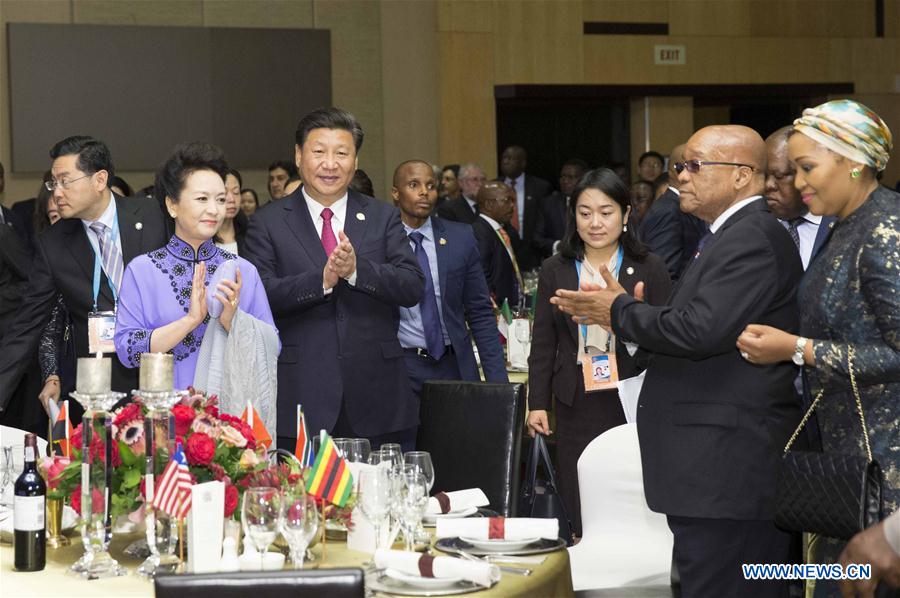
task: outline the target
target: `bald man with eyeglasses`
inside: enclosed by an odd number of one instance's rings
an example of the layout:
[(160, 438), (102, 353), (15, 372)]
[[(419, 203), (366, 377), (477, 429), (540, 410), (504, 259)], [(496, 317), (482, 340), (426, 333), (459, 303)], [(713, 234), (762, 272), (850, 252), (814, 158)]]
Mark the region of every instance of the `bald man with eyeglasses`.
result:
[(789, 234), (770, 211), (763, 197), (767, 147), (759, 135), (747, 127), (729, 125), (702, 128), (687, 141), (683, 161), (677, 164), (681, 208), (711, 225), (664, 306), (651, 306), (627, 295), (614, 278), (606, 273), (606, 288), (577, 291), (559, 290), (551, 301), (581, 323), (608, 326), (622, 341), (633, 342), (652, 354), (639, 399), (637, 418), (646, 500), (652, 510), (665, 514), (674, 536), (674, 552), (684, 598), (715, 596), (758, 598), (787, 596), (787, 583), (776, 580), (747, 581), (743, 578), (741, 563), (788, 563), (790, 536), (774, 526), (776, 473), (784, 443), (800, 419), (800, 403), (792, 385), (797, 369), (789, 363), (758, 365), (745, 360), (735, 347), (736, 338), (749, 322), (766, 321), (796, 332), (798, 327), (797, 286), (802, 273), (802, 261)]

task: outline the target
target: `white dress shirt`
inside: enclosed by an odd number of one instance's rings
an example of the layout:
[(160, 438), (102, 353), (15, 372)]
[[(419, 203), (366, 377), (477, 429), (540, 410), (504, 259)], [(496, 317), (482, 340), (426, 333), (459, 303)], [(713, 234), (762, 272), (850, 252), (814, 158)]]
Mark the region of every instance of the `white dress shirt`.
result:
[[(301, 187), (302, 194), (304, 198), (317, 234), (321, 240), (323, 223), (322, 211), (327, 207), (332, 211), (331, 226), (336, 240), (340, 243), (339, 233), (343, 231), (344, 224), (346, 221), (346, 215), (348, 200), (348, 194), (346, 193), (339, 199), (330, 206), (325, 206), (315, 200), (306, 192), (305, 188)], [(357, 273), (355, 270), (350, 276), (345, 279), (349, 284), (354, 286), (357, 278)], [(330, 293), (332, 289), (326, 289), (326, 294)]]
[[(503, 228), (500, 223), (486, 215), (482, 213), (478, 215), (489, 223), (492, 227), (494, 231), (498, 231)], [(507, 246), (505, 242), (501, 243), (504, 245), (511, 260), (515, 263), (516, 258), (511, 247)], [(497, 233), (498, 239), (503, 237)]]
[[(811, 259), (815, 242), (822, 220), (822, 215), (815, 215), (808, 213), (801, 216), (802, 220), (798, 224), (796, 229), (799, 237), (799, 250), (804, 271), (807, 269)], [(780, 220), (783, 226), (787, 229), (790, 225), (788, 221)]]
[[(100, 222), (106, 226), (111, 231), (117, 221), (117, 210), (116, 206), (115, 195), (110, 191), (110, 200), (108, 206), (100, 217), (95, 221), (81, 219), (85, 231), (88, 239), (96, 255), (100, 255), (99, 243), (96, 232), (89, 226), (94, 222)], [(124, 258), (122, 251), (121, 238), (121, 230), (117, 230), (117, 234), (114, 240), (121, 256)]]
[(709, 227), (710, 233), (715, 234), (725, 223), (729, 218), (741, 209), (756, 200), (761, 198), (761, 195), (756, 195), (737, 202), (724, 211)]
[(521, 239), (523, 238), (524, 232), (525, 210), (525, 173), (521, 173), (515, 180), (507, 179), (506, 183), (515, 189), (516, 195), (519, 229), (518, 233)]

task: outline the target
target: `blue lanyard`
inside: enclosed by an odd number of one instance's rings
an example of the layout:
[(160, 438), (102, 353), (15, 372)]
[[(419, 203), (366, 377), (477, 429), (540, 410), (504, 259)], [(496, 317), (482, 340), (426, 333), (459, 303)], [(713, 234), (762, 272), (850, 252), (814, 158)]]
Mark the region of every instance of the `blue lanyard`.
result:
[[(93, 311), (97, 313), (97, 300), (99, 295), (100, 285), (100, 273), (102, 269), (100, 253), (99, 252), (99, 237), (98, 240), (98, 247), (94, 249), (95, 257), (93, 277)], [(109, 242), (115, 243), (118, 235), (118, 219), (116, 215), (110, 236)], [(115, 302), (117, 303), (117, 292), (108, 272), (107, 272), (107, 281)]]
[[(617, 252), (616, 261), (613, 272), (613, 276), (617, 280), (619, 276), (624, 254), (622, 246), (620, 242)], [(577, 273), (578, 287), (580, 289), (580, 282), (582, 263), (580, 260), (575, 260), (575, 264)], [(587, 338), (587, 325), (580, 325), (582, 339), (585, 343), (585, 352), (587, 352), (587, 348), (586, 344)], [(608, 340), (607, 352), (610, 349)]]

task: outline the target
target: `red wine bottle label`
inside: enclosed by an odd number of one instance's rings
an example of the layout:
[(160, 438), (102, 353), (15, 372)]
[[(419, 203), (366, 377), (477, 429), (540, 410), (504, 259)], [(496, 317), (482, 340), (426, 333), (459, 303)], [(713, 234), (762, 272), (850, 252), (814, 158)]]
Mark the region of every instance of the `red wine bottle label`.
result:
[(26, 497), (20, 496), (14, 496), (14, 530), (23, 531), (39, 531), (44, 529), (45, 525), (45, 496)]

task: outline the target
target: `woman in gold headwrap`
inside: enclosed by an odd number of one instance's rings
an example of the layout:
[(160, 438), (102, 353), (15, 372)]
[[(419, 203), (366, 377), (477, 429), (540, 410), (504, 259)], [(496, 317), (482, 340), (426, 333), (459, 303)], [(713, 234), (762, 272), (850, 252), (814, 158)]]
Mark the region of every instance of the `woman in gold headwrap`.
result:
[[(795, 122), (788, 144), (790, 161), (796, 168), (795, 185), (812, 214), (837, 216), (829, 240), (810, 265), (798, 293), (801, 312), (801, 337), (758, 324), (748, 326), (736, 343), (744, 358), (754, 363), (767, 364), (791, 359), (805, 367), (812, 397), (822, 392), (816, 412), (824, 452), (867, 456), (848, 366), (849, 353), (865, 419), (871, 452), (884, 471), (884, 504), (886, 516), (900, 508), (900, 195), (878, 184), (876, 173), (884, 169), (892, 148), (892, 133), (878, 115), (857, 102), (838, 99), (807, 110)], [(820, 562), (836, 562), (843, 542), (824, 538), (818, 549)], [(840, 596), (836, 582), (817, 581), (815, 596)]]

